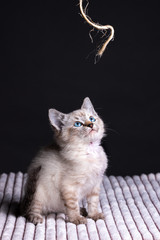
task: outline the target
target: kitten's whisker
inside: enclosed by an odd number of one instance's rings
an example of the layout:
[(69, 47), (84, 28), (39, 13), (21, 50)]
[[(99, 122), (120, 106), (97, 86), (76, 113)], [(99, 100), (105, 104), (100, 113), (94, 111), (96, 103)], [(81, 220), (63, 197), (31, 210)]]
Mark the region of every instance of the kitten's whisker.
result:
[(119, 135), (120, 135), (120, 133), (113, 129), (106, 127), (106, 131), (108, 131), (108, 130), (113, 132)]

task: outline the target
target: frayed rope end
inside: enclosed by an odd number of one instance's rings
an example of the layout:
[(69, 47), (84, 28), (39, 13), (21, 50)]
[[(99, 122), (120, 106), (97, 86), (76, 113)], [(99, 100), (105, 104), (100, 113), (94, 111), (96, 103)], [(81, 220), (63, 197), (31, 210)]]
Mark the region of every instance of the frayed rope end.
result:
[(98, 50), (96, 56), (96, 57), (101, 58), (106, 48), (110, 41), (114, 39), (114, 28), (110, 25), (100, 25), (93, 22), (86, 14), (86, 9), (88, 5), (88, 2), (87, 5), (84, 11), (82, 4), (83, 0), (79, 0), (79, 4), (81, 13), (83, 17), (86, 21), (89, 24), (94, 28), (95, 28), (102, 31), (106, 33), (108, 29), (110, 30), (110, 34), (108, 38), (102, 45)]

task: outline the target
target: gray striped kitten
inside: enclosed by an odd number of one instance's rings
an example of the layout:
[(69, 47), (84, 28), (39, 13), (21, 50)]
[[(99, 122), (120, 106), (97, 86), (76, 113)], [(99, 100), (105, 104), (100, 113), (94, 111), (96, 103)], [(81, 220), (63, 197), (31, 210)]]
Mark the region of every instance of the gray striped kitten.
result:
[[(69, 221), (76, 224), (86, 223), (86, 216), (95, 220), (104, 218), (103, 214), (98, 212), (98, 206), (100, 186), (104, 172), (107, 167), (107, 157), (101, 145), (101, 140), (104, 135), (104, 124), (103, 122), (95, 111), (89, 98), (88, 97), (84, 99), (81, 109), (80, 109), (67, 114), (62, 113), (54, 109), (49, 109), (49, 120), (54, 132), (54, 142), (51, 146), (41, 149), (30, 165), (28, 172), (28, 177), (25, 188), (25, 195), (21, 207), (23, 214), (27, 219), (35, 224), (42, 223), (43, 219), (42, 215), (52, 212), (58, 212), (65, 213)], [(84, 198), (87, 198), (88, 207), (87, 211), (85, 211), (79, 207), (79, 201)]]

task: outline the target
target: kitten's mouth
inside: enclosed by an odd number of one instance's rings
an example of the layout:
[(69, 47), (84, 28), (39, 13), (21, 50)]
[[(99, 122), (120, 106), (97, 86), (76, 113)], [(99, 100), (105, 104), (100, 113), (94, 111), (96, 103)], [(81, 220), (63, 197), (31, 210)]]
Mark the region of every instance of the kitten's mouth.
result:
[(89, 133), (89, 134), (93, 132), (97, 132), (97, 130), (95, 129), (91, 129)]
[(98, 129), (92, 128), (90, 130), (89, 128), (87, 132), (89, 133), (86, 133), (86, 137), (89, 135), (96, 134), (94, 133), (98, 132)]

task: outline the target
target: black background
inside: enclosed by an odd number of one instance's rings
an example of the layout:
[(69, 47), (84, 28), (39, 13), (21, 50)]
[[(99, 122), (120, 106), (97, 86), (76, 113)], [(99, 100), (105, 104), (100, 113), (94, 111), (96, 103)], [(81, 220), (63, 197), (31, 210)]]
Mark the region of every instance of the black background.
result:
[(108, 175), (129, 175), (154, 172), (158, 172), (160, 168), (159, 148), (160, 126), (159, 61), (160, 46), (159, 15), (158, 1), (152, 1), (141, 0), (133, 1), (129, 0), (121, 1), (90, 0), (88, 13), (93, 20), (102, 24), (111, 24), (115, 29), (115, 39), (109, 45), (100, 61), (95, 66), (94, 61), (96, 47), (101, 41), (101, 34), (94, 31), (92, 35), (94, 40), (92, 45), (89, 36), (90, 27), (79, 15), (78, 1), (50, 1), (36, 3), (32, 1), (32, 5), (17, 5), (15, 1), (12, 3), (6, 2), (1, 5), (1, 42), (0, 63), (1, 69), (0, 86), (0, 110), (1, 114), (0, 123), (0, 172), (20, 171), (25, 172), (29, 163), (39, 148), (51, 142), (52, 134), (48, 121), (48, 109), (52, 107), (66, 113), (79, 108), (85, 96), (89, 96), (99, 114), (108, 125), (108, 135), (102, 143), (109, 157), (109, 164)]

